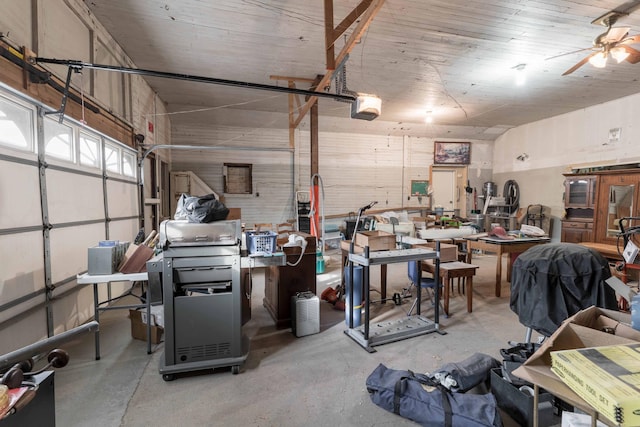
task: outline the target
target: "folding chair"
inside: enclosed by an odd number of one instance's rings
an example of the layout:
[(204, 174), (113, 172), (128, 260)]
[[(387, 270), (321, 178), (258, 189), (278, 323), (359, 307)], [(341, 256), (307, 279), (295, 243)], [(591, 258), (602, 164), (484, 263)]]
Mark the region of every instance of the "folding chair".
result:
[[(433, 278), (422, 277), (421, 276), (419, 280), (418, 261), (412, 261), (408, 263), (408, 276), (411, 282), (409, 286), (405, 291), (403, 296), (407, 296), (410, 292), (411, 288), (415, 286), (416, 288), (418, 285), (418, 280), (421, 287), (426, 290), (431, 289), (432, 293), (435, 287), (435, 282)], [(416, 306), (418, 301), (417, 296), (407, 314), (410, 315)], [(435, 304), (434, 299), (434, 293), (429, 294), (432, 304)], [(444, 313), (444, 309), (440, 301), (437, 302), (441, 304), (441, 312)]]

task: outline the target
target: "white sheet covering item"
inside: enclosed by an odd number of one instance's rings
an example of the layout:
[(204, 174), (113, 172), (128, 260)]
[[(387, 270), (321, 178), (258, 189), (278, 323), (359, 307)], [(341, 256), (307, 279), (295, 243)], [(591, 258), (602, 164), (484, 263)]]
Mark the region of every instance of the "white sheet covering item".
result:
[(450, 239), (455, 238), (462, 238), (471, 235), (476, 234), (477, 230), (473, 227), (469, 226), (464, 226), (459, 228), (452, 228), (440, 229), (436, 228), (424, 229), (418, 230), (418, 234), (421, 239), (430, 240)]

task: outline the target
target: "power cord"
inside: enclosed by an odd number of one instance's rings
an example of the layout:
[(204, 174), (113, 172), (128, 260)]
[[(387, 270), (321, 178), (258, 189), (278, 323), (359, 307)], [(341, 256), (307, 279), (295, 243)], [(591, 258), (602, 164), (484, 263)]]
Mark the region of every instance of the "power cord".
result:
[(293, 267), (297, 266), (301, 261), (305, 253), (306, 248), (307, 244), (306, 239), (299, 235), (293, 234), (289, 236), (289, 242), (284, 247), (293, 247), (297, 246), (301, 248), (300, 254), (296, 262), (292, 264), (287, 261), (286, 264)]

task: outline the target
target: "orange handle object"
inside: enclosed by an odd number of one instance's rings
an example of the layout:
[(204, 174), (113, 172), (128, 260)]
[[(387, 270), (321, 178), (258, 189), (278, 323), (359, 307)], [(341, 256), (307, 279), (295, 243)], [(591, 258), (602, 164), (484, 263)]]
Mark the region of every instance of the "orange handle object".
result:
[(319, 185), (313, 185), (310, 189), (311, 212), (310, 223), (310, 230), (311, 234), (317, 238), (320, 237), (319, 226), (319, 214), (318, 210), (319, 190)]

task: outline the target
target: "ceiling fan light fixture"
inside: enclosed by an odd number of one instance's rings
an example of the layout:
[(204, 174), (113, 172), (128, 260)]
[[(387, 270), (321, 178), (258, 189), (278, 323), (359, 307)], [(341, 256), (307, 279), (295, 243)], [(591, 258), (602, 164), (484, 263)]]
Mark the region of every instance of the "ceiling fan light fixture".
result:
[(592, 65), (597, 68), (603, 68), (606, 66), (607, 60), (607, 54), (604, 52), (599, 52), (594, 55), (590, 57), (588, 61)]
[(619, 63), (625, 60), (629, 56), (629, 52), (628, 52), (622, 47), (617, 46), (619, 47), (615, 47), (610, 50), (611, 56), (615, 59), (617, 63)]

